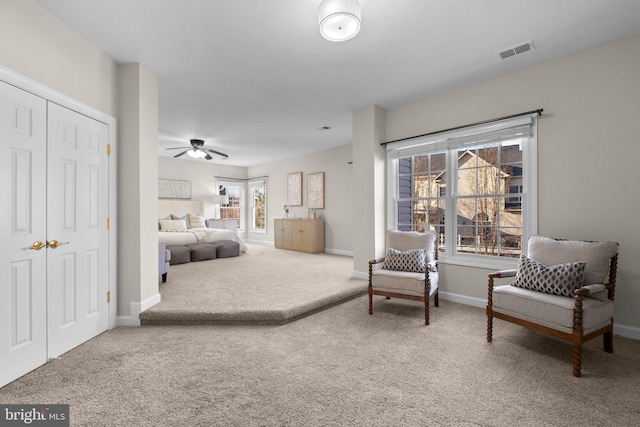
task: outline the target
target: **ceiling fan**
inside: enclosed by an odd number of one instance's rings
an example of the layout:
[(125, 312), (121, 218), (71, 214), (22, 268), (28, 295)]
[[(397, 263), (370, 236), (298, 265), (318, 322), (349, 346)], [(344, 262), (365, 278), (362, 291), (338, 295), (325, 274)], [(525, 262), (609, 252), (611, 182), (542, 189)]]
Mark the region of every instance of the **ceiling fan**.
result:
[(180, 157), (186, 153), (193, 158), (203, 158), (207, 160), (212, 160), (213, 158), (209, 153), (221, 156), (223, 159), (227, 159), (228, 155), (224, 153), (210, 149), (204, 147), (204, 141), (199, 139), (191, 139), (190, 141), (192, 148), (186, 150), (182, 147), (167, 148), (167, 150), (177, 150), (181, 149), (185, 150), (180, 153), (174, 156), (174, 158)]

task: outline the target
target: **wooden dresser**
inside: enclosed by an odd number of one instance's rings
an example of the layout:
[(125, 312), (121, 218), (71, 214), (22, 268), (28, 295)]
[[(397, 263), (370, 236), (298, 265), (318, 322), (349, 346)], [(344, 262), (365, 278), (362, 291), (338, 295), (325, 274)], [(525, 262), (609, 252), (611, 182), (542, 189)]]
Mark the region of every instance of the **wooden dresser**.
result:
[(320, 219), (274, 219), (274, 233), (275, 247), (278, 248), (313, 253), (324, 252), (324, 221)]

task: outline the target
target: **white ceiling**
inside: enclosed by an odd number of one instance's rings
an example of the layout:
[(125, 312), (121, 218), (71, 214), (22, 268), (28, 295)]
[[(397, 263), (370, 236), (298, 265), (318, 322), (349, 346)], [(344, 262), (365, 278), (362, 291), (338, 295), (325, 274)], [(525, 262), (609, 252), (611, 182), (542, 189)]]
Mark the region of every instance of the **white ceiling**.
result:
[[(640, 32), (640, 0), (362, 0), (362, 31), (352, 40), (335, 44), (320, 37), (317, 27), (318, 0), (37, 0), (41, 4), (119, 63), (141, 63), (160, 77), (159, 128), (159, 155), (175, 155), (165, 147), (189, 146), (189, 138), (205, 139), (206, 147), (229, 154), (229, 160), (214, 158), (214, 162), (244, 167), (351, 143), (352, 111), (374, 104), (390, 108)], [(534, 50), (500, 62), (495, 53), (533, 39)]]

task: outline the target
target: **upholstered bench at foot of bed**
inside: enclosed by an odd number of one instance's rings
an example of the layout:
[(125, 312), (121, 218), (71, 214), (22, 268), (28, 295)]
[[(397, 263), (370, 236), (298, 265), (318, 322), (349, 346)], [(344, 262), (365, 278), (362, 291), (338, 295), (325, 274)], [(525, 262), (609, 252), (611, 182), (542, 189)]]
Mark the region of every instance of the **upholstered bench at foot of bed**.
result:
[(188, 244), (187, 247), (191, 248), (191, 261), (194, 262), (215, 259), (216, 257), (216, 247), (214, 244), (204, 243)]
[(239, 245), (237, 242), (228, 240), (218, 241), (210, 243), (216, 246), (216, 254), (217, 258), (222, 258), (239, 256), (240, 251), (239, 250)]
[(170, 251), (171, 255), (170, 261), (170, 265), (174, 265), (178, 264), (187, 263), (191, 261), (191, 250), (189, 247), (182, 245), (177, 245), (173, 246), (167, 246), (166, 248)]

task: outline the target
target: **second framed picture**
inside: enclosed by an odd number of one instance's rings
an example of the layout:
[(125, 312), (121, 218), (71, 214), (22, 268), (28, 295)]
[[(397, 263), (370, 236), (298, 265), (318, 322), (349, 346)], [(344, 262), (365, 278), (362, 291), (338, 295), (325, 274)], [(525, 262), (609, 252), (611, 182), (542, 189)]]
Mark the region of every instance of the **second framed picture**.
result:
[(307, 207), (310, 209), (324, 209), (324, 172), (318, 172), (318, 173), (307, 174)]

